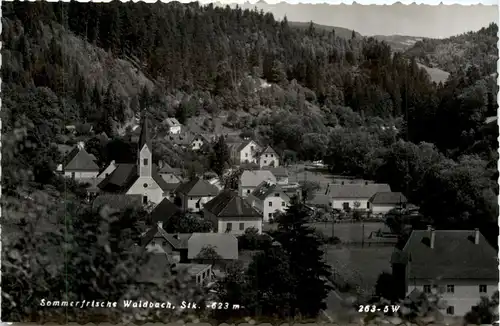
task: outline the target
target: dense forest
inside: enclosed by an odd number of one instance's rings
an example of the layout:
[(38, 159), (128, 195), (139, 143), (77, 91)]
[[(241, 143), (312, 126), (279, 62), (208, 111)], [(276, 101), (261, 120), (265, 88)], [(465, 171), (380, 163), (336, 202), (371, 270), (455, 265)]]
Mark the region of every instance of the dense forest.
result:
[[(64, 126), (78, 122), (93, 124), (97, 133), (103, 131), (122, 144), (110, 151), (105, 160), (115, 159), (124, 147), (134, 150), (121, 139), (116, 131), (145, 109), (159, 122), (168, 116), (175, 116), (183, 123), (202, 118), (209, 132), (211, 123), (221, 115), (227, 128), (252, 135), (262, 143), (273, 145), (287, 161), (324, 159), (333, 172), (363, 177), (390, 184), (394, 191), (403, 191), (438, 228), (479, 228), (496, 246), (498, 208), (497, 123), (485, 125), (485, 118), (497, 115), (496, 59), (497, 25), (492, 24), (482, 30), (443, 40), (423, 40), (404, 53), (395, 52), (385, 43), (353, 33), (348, 37), (312, 25), (298, 28), (263, 12), (179, 3), (73, 3), (24, 2), (2, 3), (2, 57), (3, 193), (10, 206), (3, 206), (3, 219), (22, 226), (30, 222), (22, 217), (25, 207), (44, 207), (32, 218), (43, 220), (47, 211), (53, 212), (61, 233), (49, 241), (43, 234), (30, 238), (31, 229), (22, 227), (25, 236), (15, 236), (3, 248), (17, 248), (21, 253), (11, 258), (8, 273), (14, 289), (31, 284), (30, 292), (46, 294), (55, 289), (48, 283), (39, 284), (44, 272), (27, 275), (16, 267), (42, 263), (31, 260), (39, 244), (62, 240), (69, 216), (78, 216), (98, 229), (96, 212), (70, 207), (48, 210), (68, 201), (84, 203), (80, 186), (63, 181), (52, 172), (60, 158), (54, 145), (63, 143), (72, 144), (64, 135)], [(155, 155), (176, 166), (180, 160), (204, 163), (199, 159), (175, 151), (167, 140), (157, 138), (155, 142)], [(451, 72), (446, 83), (437, 85), (417, 63), (431, 64)], [(17, 302), (16, 309), (6, 306), (16, 298), (4, 297), (2, 311), (13, 320), (22, 315), (21, 306), (35, 307), (32, 301)], [(89, 246), (88, 239), (77, 237), (73, 240), (81, 247)], [(98, 264), (95, 256), (87, 254), (83, 263)], [(99, 242), (95, 252), (105, 252), (108, 244)], [(82, 270), (81, 279), (98, 272)], [(118, 217), (131, 220), (130, 211)], [(133, 261), (135, 257), (124, 253), (126, 259)], [(449, 57), (450, 49), (461, 49)], [(31, 203), (36, 196), (41, 202)]]

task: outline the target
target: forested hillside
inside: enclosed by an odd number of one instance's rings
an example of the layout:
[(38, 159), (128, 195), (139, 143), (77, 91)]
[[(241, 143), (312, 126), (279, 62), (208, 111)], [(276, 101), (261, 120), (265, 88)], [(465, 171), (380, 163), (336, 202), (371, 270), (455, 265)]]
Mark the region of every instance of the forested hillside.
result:
[[(42, 220), (49, 210), (58, 216), (61, 229), (72, 215), (94, 222), (100, 220), (88, 212), (83, 215), (76, 202), (83, 199), (78, 186), (55, 175), (55, 162), (61, 161), (54, 144), (74, 145), (63, 136), (64, 126), (78, 122), (93, 124), (96, 133), (103, 131), (127, 148), (135, 148), (117, 134), (117, 129), (141, 111), (148, 111), (158, 123), (168, 116), (176, 116), (183, 124), (199, 118), (209, 131), (213, 120), (222, 116), (226, 127), (253, 137), (264, 145), (272, 145), (286, 160), (324, 160), (332, 172), (371, 179), (390, 184), (393, 191), (402, 191), (437, 228), (479, 228), (495, 245), (497, 236), (498, 196), (498, 128), (484, 125), (486, 117), (497, 114), (497, 87), (492, 65), (497, 59), (496, 25), (447, 40), (421, 41), (404, 54), (394, 53), (387, 43), (356, 35), (346, 38), (315, 27), (295, 28), (262, 12), (178, 3), (125, 3), (114, 1), (108, 4), (69, 2), (2, 2), (2, 127), (2, 198), (17, 202), (3, 219), (22, 219), (26, 205), (44, 206), (35, 217)], [(14, 285), (16, 280), (33, 293), (51, 294), (50, 284), (41, 281), (44, 273), (26, 276), (15, 267), (31, 263), (32, 251), (22, 258), (13, 257), (7, 274)], [(30, 296), (22, 301), (12, 297), (2, 300), (3, 316), (21, 316), (23, 307), (33, 308), (36, 304)], [(438, 65), (451, 73), (447, 83), (436, 85), (418, 65), (419, 61)], [(155, 139), (155, 155), (175, 167), (177, 159), (168, 140)], [(48, 237), (31, 238), (26, 234), (12, 237), (13, 244), (4, 244), (4, 250), (26, 247), (23, 239), (30, 239), (30, 248), (36, 250)], [(74, 280), (84, 290), (92, 285), (78, 283), (78, 278), (85, 279), (99, 274), (82, 269)], [(68, 197), (76, 201), (70, 208), (48, 210), (46, 201), (56, 206), (68, 202)], [(96, 258), (90, 254), (81, 263), (91, 265)], [(90, 246), (83, 237), (74, 240), (82, 247)], [(43, 200), (41, 204), (31, 203), (34, 192)], [(108, 245), (100, 243), (95, 252), (104, 253)], [(204, 162), (193, 155), (183, 161)], [(459, 51), (451, 56), (441, 56), (451, 49)], [(83, 296), (75, 291), (75, 300)], [(117, 159), (110, 153), (107, 160)], [(121, 147), (115, 152), (127, 152)]]
[(469, 66), (474, 65), (480, 70), (483, 75), (493, 74), (497, 72), (497, 64), (498, 56), (497, 39), (498, 26), (492, 22), (489, 26), (485, 27), (478, 31), (470, 32), (460, 35), (444, 39), (424, 39), (418, 42), (412, 47), (406, 51), (406, 54), (414, 56), (422, 63), (431, 67), (436, 67), (451, 73), (455, 73), (461, 70), (466, 70)]

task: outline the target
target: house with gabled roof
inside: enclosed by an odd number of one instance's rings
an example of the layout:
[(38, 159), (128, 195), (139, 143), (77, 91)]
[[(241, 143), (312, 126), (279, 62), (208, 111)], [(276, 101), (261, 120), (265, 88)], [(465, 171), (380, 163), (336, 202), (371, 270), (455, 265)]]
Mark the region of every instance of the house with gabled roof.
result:
[(96, 178), (99, 173), (99, 167), (95, 161), (97, 160), (94, 155), (90, 154), (85, 150), (83, 142), (79, 142), (70, 152), (65, 154), (63, 161), (60, 165), (57, 170), (65, 176), (76, 180), (80, 180), (82, 179), (86, 180)]
[(239, 179), (238, 192), (241, 197), (246, 197), (258, 186), (264, 181), (268, 181), (277, 182), (276, 178), (272, 172), (268, 170), (244, 170)]
[(285, 167), (281, 166), (271, 167), (273, 166), (264, 166), (260, 169), (270, 171), (275, 177), (276, 178), (276, 182), (281, 185), (287, 185), (289, 180), (289, 175), (288, 171)]
[(258, 163), (259, 152), (261, 151), (261, 147), (253, 140), (249, 140), (242, 142), (238, 142), (232, 143), (228, 142), (228, 147), (230, 154), (231, 159), (235, 164), (250, 163)]
[(183, 181), (182, 176), (182, 172), (180, 168), (173, 168), (168, 164), (160, 160), (159, 165), (159, 173), (161, 177), (166, 181), (164, 182), (175, 184), (179, 184)]
[(203, 211), (205, 219), (212, 221), (215, 232), (222, 233), (227, 233), (239, 235), (244, 233), (247, 228), (256, 228), (261, 234), (262, 230), (262, 215), (246, 201), (234, 191), (230, 190), (224, 190), (212, 200), (205, 204)]
[(161, 226), (166, 225), (169, 219), (180, 213), (180, 208), (169, 200), (168, 198), (164, 198), (159, 204), (154, 207), (150, 214), (150, 218), (153, 223), (156, 224), (160, 223)]
[(276, 214), (285, 212), (290, 203), (291, 199), (279, 184), (271, 181), (263, 181), (246, 199), (256, 210), (260, 212), (264, 222), (268, 222), (276, 216)]
[(259, 158), (259, 166), (261, 167), (268, 166), (273, 167), (277, 167), (281, 164), (280, 163), (279, 157), (275, 150), (270, 146), (268, 146), (260, 153)]
[(179, 121), (175, 118), (167, 118), (165, 121), (166, 125), (167, 123), (168, 129), (170, 134), (177, 134), (181, 133), (182, 126)]
[(405, 297), (416, 291), (428, 294), (435, 290), (439, 291), (447, 305), (442, 311), (443, 315), (454, 316), (463, 316), (484, 297), (490, 298), (498, 289), (499, 278), (498, 269), (498, 254), (478, 229), (472, 230), (435, 230), (429, 226), (427, 230), (413, 230), (402, 251), (397, 248), (391, 257), (391, 261), (396, 290), (401, 298)]
[(345, 210), (345, 211), (353, 209), (364, 211), (368, 211), (370, 209), (370, 205), (369, 201), (372, 196), (380, 192), (391, 192), (391, 187), (387, 184), (380, 184), (364, 182), (365, 183), (343, 184), (329, 184), (326, 191), (326, 196), (328, 196), (330, 205), (333, 209)]
[(175, 202), (184, 212), (200, 212), (203, 208), (204, 205), (218, 195), (219, 189), (215, 186), (211, 184), (206, 180), (197, 177), (179, 185), (176, 190), (176, 194), (177, 196)]
[(171, 186), (165, 182), (158, 172), (157, 166), (153, 164), (152, 155), (152, 144), (149, 130), (148, 119), (143, 117), (140, 135), (138, 143), (138, 153), (136, 163), (115, 164), (115, 169), (97, 185), (100, 191), (106, 193), (117, 193), (129, 195), (141, 195), (145, 205), (150, 202), (158, 204), (166, 197), (170, 196)]
[(368, 202), (369, 204), (369, 208), (372, 213), (376, 215), (383, 214), (387, 214), (391, 210), (397, 208), (401, 209), (406, 207), (407, 202), (407, 198), (400, 192), (378, 192), (371, 197)]

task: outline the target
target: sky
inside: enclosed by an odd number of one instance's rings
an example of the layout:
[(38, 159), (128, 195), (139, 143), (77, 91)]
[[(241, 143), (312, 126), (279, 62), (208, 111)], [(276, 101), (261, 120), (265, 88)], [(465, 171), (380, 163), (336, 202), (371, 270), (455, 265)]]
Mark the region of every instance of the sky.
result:
[[(290, 0), (286, 2), (280, 2), (269, 0), (265, 3), (252, 1), (247, 3), (226, 0), (218, 2), (224, 5), (237, 3), (244, 8), (252, 9), (256, 7), (265, 11), (273, 13), (276, 19), (282, 19), (285, 15), (289, 21), (307, 22), (312, 21), (318, 24), (341, 27), (355, 30), (364, 36), (381, 35), (402, 35), (435, 38), (443, 38), (477, 30), (499, 20), (499, 9), (496, 0), (483, 0), (480, 5), (467, 5), (475, 2), (471, 0), (464, 0), (456, 2), (464, 5), (406, 5), (401, 3), (394, 5), (361, 5), (373, 3), (385, 3), (381, 0), (359, 0), (353, 5), (340, 4), (332, 5), (324, 0), (308, 3), (304, 3), (297, 0)], [(443, 0), (427, 0), (428, 3), (436, 3)], [(453, 3), (451, 0), (442, 3)], [(338, 3), (342, 0), (332, 0)], [(210, 1), (200, 1), (205, 4)]]

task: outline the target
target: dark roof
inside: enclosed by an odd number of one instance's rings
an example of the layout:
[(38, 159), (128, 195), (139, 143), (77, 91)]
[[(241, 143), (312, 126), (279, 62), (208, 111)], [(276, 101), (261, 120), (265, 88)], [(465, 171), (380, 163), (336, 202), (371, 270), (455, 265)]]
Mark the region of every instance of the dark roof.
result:
[(150, 133), (149, 126), (149, 119), (144, 115), (143, 114), (142, 121), (142, 122), (138, 145), (139, 151), (143, 148), (144, 145), (147, 145), (150, 150), (152, 150), (152, 146)]
[(475, 245), (474, 241), (475, 231), (465, 230), (435, 230), (435, 235), (434, 248), (430, 247), (430, 230), (419, 230), (412, 232), (402, 252), (395, 251), (390, 262), (395, 263), (409, 262), (409, 279), (435, 279), (439, 278), (446, 279), (485, 279), (498, 280), (498, 269), (497, 254), (495, 250), (486, 240), (483, 235), (479, 233), (479, 243)]
[(98, 172), (99, 168), (95, 162), (94, 163), (95, 158), (90, 155), (84, 148), (80, 149), (76, 147), (64, 158), (64, 171), (94, 171)]
[(281, 166), (276, 167), (264, 166), (263, 165), (262, 170), (268, 170), (272, 172), (276, 177), (288, 177), (288, 172), (286, 168)]
[(210, 201), (204, 205), (204, 209), (205, 209), (213, 214), (217, 217), (231, 217), (229, 218), (242, 217), (261, 218), (261, 215), (246, 201), (235, 192), (230, 190), (224, 190), (218, 195)]
[(238, 242), (237, 238), (233, 235), (228, 233), (193, 233), (188, 242), (188, 259), (192, 259), (196, 257), (204, 247), (209, 246), (213, 247), (216, 252), (224, 259), (238, 259)]
[(138, 177), (138, 173), (136, 164), (117, 164), (116, 169), (105, 178), (98, 186), (102, 191), (117, 193), (122, 193), (127, 191), (131, 187)]
[(171, 245), (173, 249), (177, 250), (188, 249), (188, 241), (192, 234), (190, 233), (186, 233), (170, 234), (166, 232), (163, 228), (160, 228), (157, 224), (155, 226), (149, 229), (141, 238), (141, 246), (144, 247), (148, 245), (153, 239), (157, 238), (161, 238), (167, 240)]
[(327, 190), (327, 195), (331, 198), (370, 198), (374, 195), (379, 192), (390, 192), (391, 190), (389, 184), (365, 184), (362, 183), (358, 184), (329, 184)]
[(93, 209), (96, 210), (100, 209), (102, 206), (107, 205), (111, 208), (121, 210), (134, 207), (140, 207), (142, 204), (142, 195), (135, 195), (113, 194), (102, 194), (97, 197), (93, 200), (92, 205)]
[(217, 196), (219, 192), (218, 188), (211, 184), (207, 181), (199, 178), (195, 178), (191, 180), (178, 186), (176, 191), (183, 194), (190, 196), (198, 197), (213, 196)]
[(369, 199), (370, 203), (375, 204), (396, 204), (405, 203), (407, 202), (407, 198), (400, 192), (379, 192), (375, 194)]
[(186, 132), (182, 132), (178, 134), (170, 134), (166, 136), (165, 135), (165, 139), (170, 141), (174, 144), (179, 145), (186, 146), (190, 144), (193, 138), (193, 137), (190, 133)]
[[(136, 164), (118, 164), (115, 170), (98, 185), (99, 188), (104, 191), (116, 193), (122, 193), (127, 191), (136, 181), (139, 177)], [(157, 170), (157, 166), (153, 163), (152, 170), (152, 178), (159, 186), (163, 191), (170, 191), (174, 190), (177, 186), (177, 184), (169, 184), (158, 174)]]
[(258, 186), (257, 186), (251, 194), (252, 196), (257, 198), (261, 200), (263, 200), (268, 197), (271, 193), (281, 192), (287, 196), (286, 194), (280, 186), (273, 182), (265, 181), (264, 181)]
[(173, 216), (180, 211), (178, 207), (169, 200), (165, 198), (152, 210), (151, 215), (151, 219), (154, 223), (161, 222), (166, 223), (168, 219), (169, 219)]

